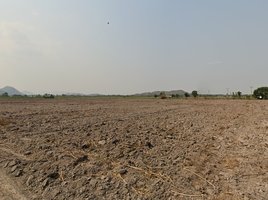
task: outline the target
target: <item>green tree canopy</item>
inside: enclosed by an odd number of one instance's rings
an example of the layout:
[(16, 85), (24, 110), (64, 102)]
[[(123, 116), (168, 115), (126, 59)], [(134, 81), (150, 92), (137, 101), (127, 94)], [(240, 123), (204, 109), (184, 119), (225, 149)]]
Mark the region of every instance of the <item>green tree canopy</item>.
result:
[(9, 96), (7, 92), (4, 92), (2, 95), (2, 97), (8, 97)]
[(189, 97), (190, 95), (186, 92), (184, 95), (185, 97)]
[(198, 94), (196, 90), (193, 90), (192, 93), (193, 96), (196, 97), (198, 96)]
[(255, 89), (253, 93), (256, 98), (263, 99), (268, 99), (268, 87), (260, 87), (256, 89), (256, 91)]

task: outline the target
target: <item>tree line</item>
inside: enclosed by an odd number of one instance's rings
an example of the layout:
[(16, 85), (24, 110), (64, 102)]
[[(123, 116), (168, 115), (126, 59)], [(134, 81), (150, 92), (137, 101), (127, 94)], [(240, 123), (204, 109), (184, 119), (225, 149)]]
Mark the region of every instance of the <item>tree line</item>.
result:
[[(268, 99), (268, 87), (260, 87), (255, 90), (254, 91), (252, 95), (245, 95), (242, 97), (250, 98), (252, 97), (258, 99)], [(190, 94), (186, 92), (185, 91), (184, 95), (180, 94), (171, 94), (170, 98), (171, 97), (174, 98), (185, 97), (187, 97), (186, 98), (191, 96), (195, 98), (195, 97), (202, 96), (206, 97), (207, 96), (211, 97), (215, 97), (215, 95), (199, 95), (198, 92), (199, 91), (193, 90)], [(43, 95), (11, 95), (14, 97), (36, 97), (51, 98), (55, 98), (55, 96), (55, 95), (50, 94), (45, 94)], [(241, 98), (242, 96), (242, 92), (238, 91), (239, 92), (233, 92), (230, 96), (230, 97), (237, 98)], [(158, 95), (159, 94), (154, 94), (155, 99), (156, 98), (159, 97), (163, 99), (168, 98), (166, 94), (163, 92), (162, 92)], [(9, 93), (5, 92), (0, 95), (2, 97), (9, 97)], [(60, 96), (64, 97), (67, 96), (63, 94), (61, 95), (57, 95), (56, 96)], [(225, 96), (229, 97), (229, 93)], [(223, 97), (225, 95), (219, 95)], [(122, 95), (117, 95), (120, 96)]]

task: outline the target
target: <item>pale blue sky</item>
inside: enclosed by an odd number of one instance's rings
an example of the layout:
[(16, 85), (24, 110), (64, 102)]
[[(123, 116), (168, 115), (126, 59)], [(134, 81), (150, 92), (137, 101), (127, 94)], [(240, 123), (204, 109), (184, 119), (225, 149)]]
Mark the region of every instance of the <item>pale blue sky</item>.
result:
[(0, 67), (1, 73), (0, 88), (8, 85), (16, 88), (21, 91), (26, 90), (36, 93), (57, 91), (110, 94), (130, 94), (150, 91), (182, 89), (189, 92), (195, 89), (202, 93), (220, 93), (225, 94), (228, 88), (232, 92), (250, 93), (250, 87), (268, 86), (267, 74), (268, 70), (268, 1), (228, 0), (166, 0), (80, 0), (76, 1), (66, 0), (0, 0)]

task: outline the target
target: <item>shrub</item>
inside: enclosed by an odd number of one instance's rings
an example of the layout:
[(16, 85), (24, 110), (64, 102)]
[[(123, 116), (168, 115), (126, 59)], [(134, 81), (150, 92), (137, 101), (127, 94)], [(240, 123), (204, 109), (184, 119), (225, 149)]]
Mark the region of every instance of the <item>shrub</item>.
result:
[(7, 92), (5, 92), (0, 96), (4, 97), (8, 97), (9, 96)]
[(158, 98), (163, 99), (167, 99), (168, 97), (164, 94), (163, 94)]
[(54, 98), (54, 95), (50, 94), (47, 94), (47, 93), (43, 95), (43, 98)]
[(259, 87), (261, 88), (257, 88), (256, 91), (255, 89), (253, 93), (256, 98), (261, 99), (268, 99), (268, 87)]

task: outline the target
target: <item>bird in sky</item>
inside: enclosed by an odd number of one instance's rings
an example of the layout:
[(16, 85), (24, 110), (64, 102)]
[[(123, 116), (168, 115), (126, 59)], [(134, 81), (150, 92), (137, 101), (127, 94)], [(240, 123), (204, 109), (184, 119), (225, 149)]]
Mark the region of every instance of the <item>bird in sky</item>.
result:
[(109, 22), (106, 23), (109, 24)]

